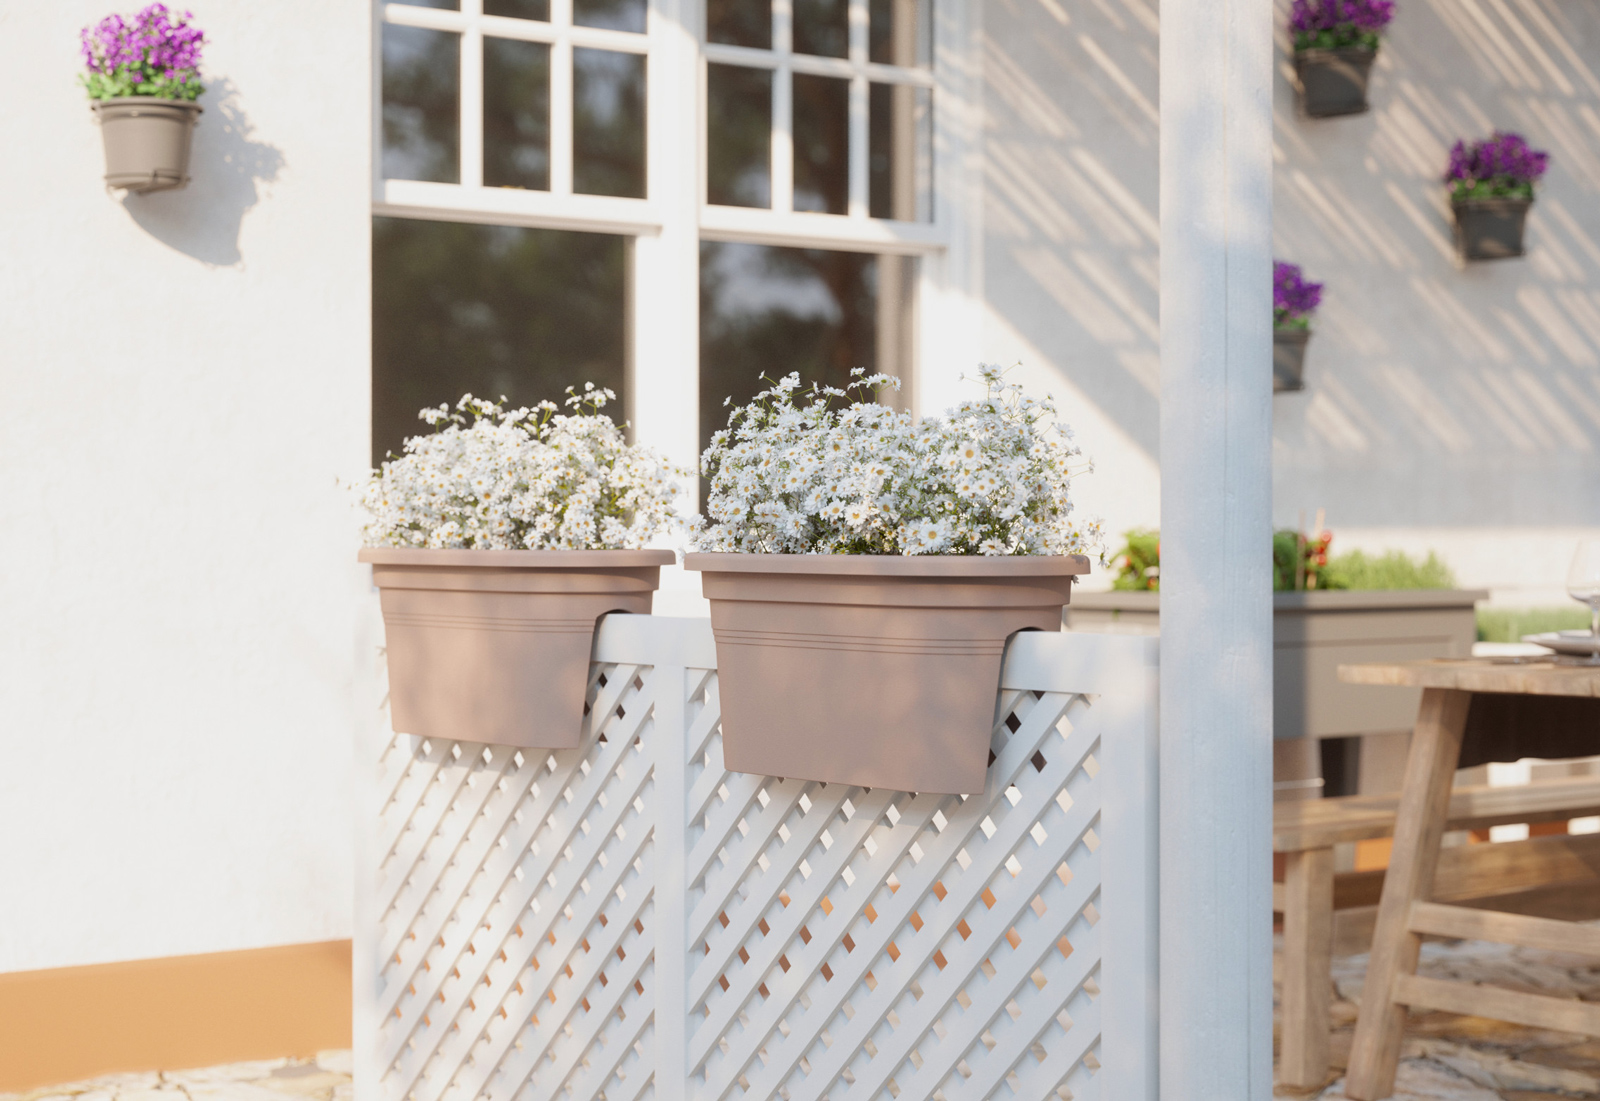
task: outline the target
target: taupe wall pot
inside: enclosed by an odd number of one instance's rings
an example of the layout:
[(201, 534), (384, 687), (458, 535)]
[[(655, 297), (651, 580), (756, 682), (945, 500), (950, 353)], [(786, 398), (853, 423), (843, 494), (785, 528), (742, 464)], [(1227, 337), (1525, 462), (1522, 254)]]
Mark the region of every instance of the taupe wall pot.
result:
[(1521, 198), (1467, 200), (1453, 203), (1458, 251), (1464, 260), (1470, 261), (1512, 258), (1524, 255), (1525, 221), (1533, 200)]
[(527, 748), (567, 749), (579, 745), (593, 635), (599, 618), (610, 612), (649, 614), (661, 567), (675, 560), (671, 551), (503, 551), (366, 548), (358, 558), (372, 565), (385, 623), (391, 718), (395, 732)]
[(1004, 645), (1008, 636), (1022, 629), (1058, 630), (1074, 577), (1090, 572), (1084, 556), (1022, 557), (787, 555), (691, 553), (684, 566), (701, 572), (716, 641), (725, 763), (734, 771), (916, 792), (975, 793), (984, 789)]
[(1301, 96), (1302, 108), (1307, 116), (1315, 118), (1332, 117), (1368, 111), (1367, 93), (1370, 72), (1377, 52), (1362, 46), (1336, 49), (1300, 49), (1293, 54)]
[(105, 183), (110, 187), (141, 193), (184, 188), (187, 184), (193, 130), (203, 109), (194, 102), (138, 96), (96, 101), (91, 107), (100, 123), (106, 160)]
[(1304, 362), (1307, 345), (1311, 334), (1309, 329), (1275, 328), (1273, 354), (1273, 389), (1275, 393), (1298, 391), (1304, 389)]

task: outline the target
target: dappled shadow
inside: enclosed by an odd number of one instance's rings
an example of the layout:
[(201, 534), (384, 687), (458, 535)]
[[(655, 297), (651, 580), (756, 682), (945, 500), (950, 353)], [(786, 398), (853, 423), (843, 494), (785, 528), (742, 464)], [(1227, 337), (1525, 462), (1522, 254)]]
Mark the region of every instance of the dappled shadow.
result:
[(121, 201), (132, 219), (150, 234), (175, 249), (211, 265), (230, 266), (240, 262), (239, 236), (244, 215), (261, 199), (264, 187), (277, 179), (286, 162), (278, 146), (258, 140), (234, 83), (225, 77), (208, 81), (208, 88), (199, 103), (205, 109), (195, 130), (190, 170), (192, 181), (186, 189), (145, 195), (126, 194)]

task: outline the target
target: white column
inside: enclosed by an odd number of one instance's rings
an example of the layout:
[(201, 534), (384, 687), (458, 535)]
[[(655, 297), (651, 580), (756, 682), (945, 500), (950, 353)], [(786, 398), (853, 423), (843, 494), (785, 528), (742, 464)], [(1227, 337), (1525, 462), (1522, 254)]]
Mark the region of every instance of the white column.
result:
[(1272, 689), (1270, 538), (1271, 478), (1271, 103), (1273, 8), (1270, 0), (1164, 0), (1161, 6), (1161, 514), (1162, 518), (1161, 729), (1161, 1096), (1186, 1101), (1266, 1101), (1271, 1095), (1272, 1034), (1270, 860)]

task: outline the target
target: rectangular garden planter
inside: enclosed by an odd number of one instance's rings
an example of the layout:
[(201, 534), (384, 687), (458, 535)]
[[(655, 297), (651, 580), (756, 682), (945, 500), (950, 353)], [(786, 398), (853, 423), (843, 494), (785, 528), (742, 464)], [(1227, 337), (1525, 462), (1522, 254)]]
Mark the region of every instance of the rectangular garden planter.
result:
[(716, 652), (709, 620), (612, 615), (597, 632), (584, 737), (575, 748), (531, 753), (450, 739), (389, 735), (377, 752), (378, 781), (357, 930), (357, 1091), (373, 1101), (505, 1101), (836, 1097), (1046, 1101), (1063, 1097), (1156, 1101), (1156, 668), (1152, 639), (1025, 633), (1008, 645), (995, 704), (988, 786), (973, 796), (917, 794), (730, 772), (723, 759)]

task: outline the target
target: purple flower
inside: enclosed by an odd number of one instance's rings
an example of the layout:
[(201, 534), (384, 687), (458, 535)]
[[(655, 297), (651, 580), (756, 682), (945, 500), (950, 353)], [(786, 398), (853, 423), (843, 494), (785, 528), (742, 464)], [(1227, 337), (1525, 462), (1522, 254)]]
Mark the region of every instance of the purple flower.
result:
[(1309, 323), (1309, 316), (1320, 304), (1323, 288), (1323, 284), (1310, 282), (1303, 278), (1301, 266), (1281, 261), (1274, 261), (1274, 325), (1304, 327)]
[(93, 98), (104, 99), (135, 94), (194, 99), (203, 90), (196, 80), (205, 38), (202, 30), (191, 25), (192, 13), (176, 16), (163, 4), (156, 1), (130, 18), (112, 14), (94, 26), (81, 31), (81, 50), (87, 71), (83, 80)]
[(1549, 165), (1549, 153), (1532, 149), (1524, 138), (1517, 133), (1496, 131), (1489, 139), (1469, 144), (1458, 140), (1452, 148), (1445, 181), (1456, 199), (1495, 197), (1532, 197), (1533, 184), (1545, 174)]
[(1296, 49), (1360, 46), (1377, 49), (1379, 35), (1394, 17), (1394, 0), (1292, 0), (1289, 27)]

